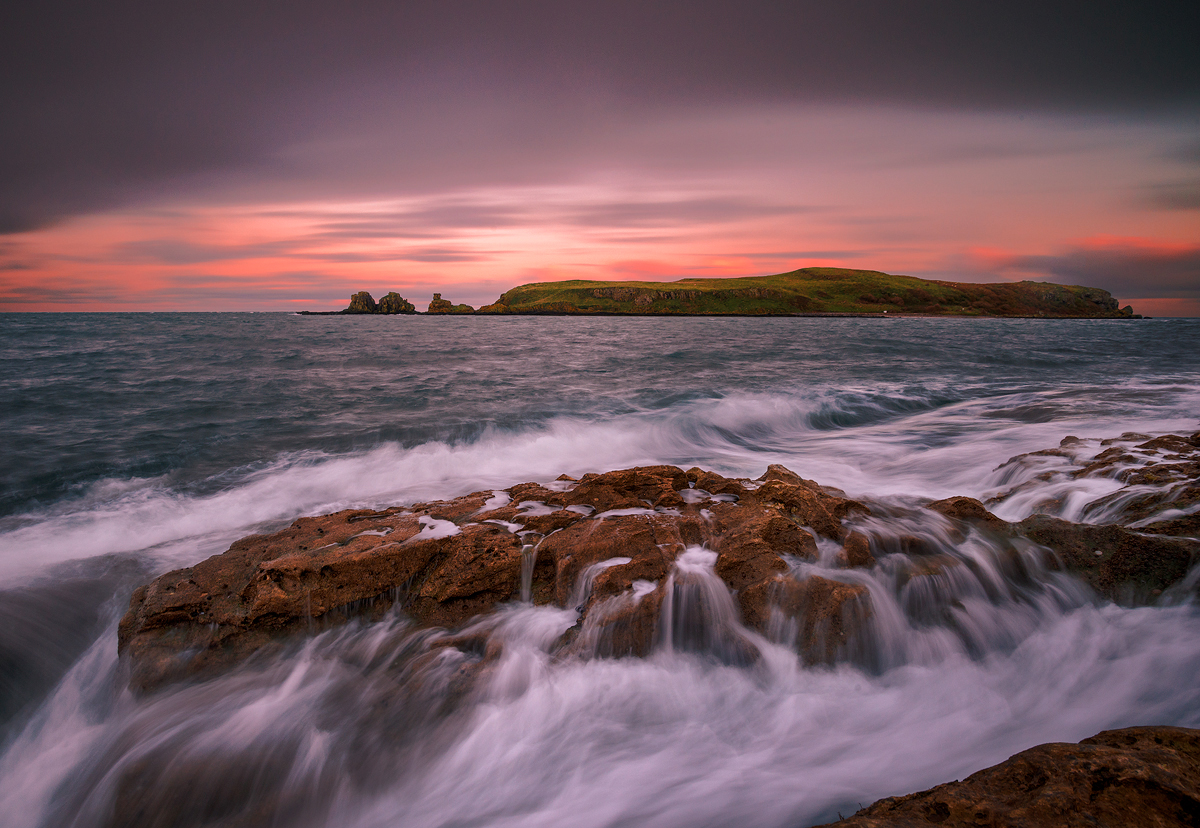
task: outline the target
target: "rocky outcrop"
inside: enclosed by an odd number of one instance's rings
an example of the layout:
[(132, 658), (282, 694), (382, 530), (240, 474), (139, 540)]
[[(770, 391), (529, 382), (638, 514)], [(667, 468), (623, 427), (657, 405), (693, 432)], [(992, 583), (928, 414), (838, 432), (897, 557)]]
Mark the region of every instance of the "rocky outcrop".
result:
[[(528, 482), (498, 491), (380, 511), (354, 510), (300, 519), (278, 533), (240, 539), (226, 553), (160, 577), (135, 592), (119, 630), (119, 649), (130, 658), (132, 685), (146, 690), (177, 678), (211, 674), (298, 634), (359, 616), (373, 617), (397, 608), (421, 626), (455, 629), (507, 602), (520, 600), (578, 611), (578, 622), (555, 647), (561, 657), (643, 655), (683, 634), (664, 625), (677, 622), (688, 595), (721, 593), (696, 616), (699, 627), (737, 628), (706, 650), (739, 664), (755, 660), (754, 633), (793, 647), (805, 663), (829, 663), (858, 654), (875, 610), (865, 579), (848, 570), (872, 569), (882, 556), (903, 555), (896, 588), (916, 578), (940, 582), (972, 563), (955, 556), (953, 546), (974, 532), (995, 552), (998, 571), (1015, 585), (1034, 587), (1028, 556), (1040, 556), (1041, 568), (1072, 572), (1104, 597), (1129, 604), (1153, 602), (1173, 588), (1195, 589), (1187, 574), (1200, 557), (1200, 540), (1149, 534), (1115, 525), (1082, 525), (1039, 514), (1015, 524), (998, 519), (978, 500), (956, 496), (919, 510), (930, 531), (890, 533), (885, 514), (873, 518), (868, 506), (774, 464), (757, 480), (727, 478), (705, 469), (650, 466), (561, 479), (548, 486)], [(702, 614), (727, 612), (737, 617), (709, 625)], [(951, 606), (932, 605), (920, 611), (941, 618)]]
[(1102, 828), (1200, 826), (1200, 730), (1174, 727), (1137, 727), (1103, 732), (1077, 744), (1057, 743), (1040, 745), (960, 781), (944, 784), (923, 792), (880, 800), (850, 817), (831, 824), (845, 828), (897, 828), (991, 826), (998, 828), (1046, 828), (1050, 826)]
[(399, 294), (393, 291), (385, 295), (377, 304), (368, 291), (361, 291), (352, 295), (349, 307), (339, 313), (348, 314), (407, 314), (416, 312), (416, 308)]
[(416, 313), (416, 307), (410, 302), (409, 302), (396, 292), (392, 291), (387, 294), (379, 301), (377, 309), (378, 313), (385, 314), (409, 314)]
[(440, 293), (435, 293), (428, 307), (428, 313), (435, 314), (472, 314), (476, 311), (470, 305), (460, 304), (456, 305), (447, 300), (443, 299)]
[[(818, 628), (823, 614), (840, 612), (842, 599), (836, 596), (808, 602), (800, 600), (786, 560), (813, 560), (818, 535), (834, 540), (844, 533), (834, 516), (868, 512), (863, 505), (826, 491), (777, 466), (759, 481), (733, 480), (702, 470), (660, 466), (586, 475), (578, 481), (562, 480), (552, 489), (528, 482), (499, 493), (479, 492), (453, 500), (378, 511), (356, 510), (299, 520), (274, 535), (245, 537), (225, 552), (191, 567), (166, 574), (136, 591), (119, 630), (120, 649), (131, 657), (133, 686), (150, 688), (172, 679), (217, 671), (289, 635), (358, 614), (378, 614), (396, 605), (420, 624), (451, 628), (522, 595), (522, 566), (528, 567), (527, 600), (566, 607), (582, 599), (580, 625), (562, 644), (568, 651), (585, 625), (606, 654), (648, 653), (658, 635), (658, 612), (675, 559), (688, 548), (703, 547), (717, 551), (713, 572), (738, 593), (742, 610), (752, 626), (764, 626), (771, 613), (764, 603), (779, 599), (785, 613), (812, 615), (801, 626)], [(579, 599), (581, 583), (586, 577), (592, 586)]]
[(1105, 598), (1127, 604), (1147, 603), (1184, 578), (1190, 568), (1200, 560), (1200, 543), (1191, 539), (1152, 536), (1117, 525), (1078, 524), (1045, 515), (1034, 515), (1018, 523), (1009, 523), (996, 518), (978, 499), (955, 497), (929, 504), (929, 508), (957, 522), (1011, 538), (1024, 538), (1037, 544), (1044, 549), (1043, 563), (1048, 569), (1069, 571), (1081, 578)]
[[(1090, 522), (1117, 523), (1153, 533), (1199, 536), (1196, 532), (1196, 515), (1200, 510), (1200, 434), (1152, 436), (1128, 432), (1119, 437), (1099, 440), (1070, 436), (1063, 439), (1058, 447), (1017, 455), (996, 469), (1005, 473), (1023, 472), (1024, 481), (991, 498), (986, 505), (995, 506), (1016, 497), (1024, 497), (1042, 490), (1062, 489), (1081, 479), (1106, 479), (1120, 484), (1119, 488), (1093, 500), (1082, 507), (1082, 513)], [(1033, 503), (1034, 511), (1053, 514), (1062, 504), (1053, 496)]]
[(372, 314), (378, 312), (378, 306), (369, 292), (365, 291), (360, 291), (351, 296), (350, 303), (347, 309), (342, 312), (350, 314)]

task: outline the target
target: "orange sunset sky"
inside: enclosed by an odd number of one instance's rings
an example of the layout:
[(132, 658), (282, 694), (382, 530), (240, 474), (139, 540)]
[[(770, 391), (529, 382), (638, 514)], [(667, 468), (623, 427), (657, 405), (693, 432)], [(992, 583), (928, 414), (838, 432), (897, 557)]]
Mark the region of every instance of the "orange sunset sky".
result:
[[(425, 5), (360, 4), (355, 12), (297, 12), (293, 20), (250, 16), (237, 4), (122, 21), (119, 8), (52, 37), (49, 22), (30, 18), (31, 42), (51, 49), (17, 45), (21, 81), (5, 93), (7, 153), (0, 180), (0, 311), (208, 310), (326, 310), (344, 307), (352, 291), (399, 292), (423, 310), (433, 292), (477, 306), (524, 282), (565, 279), (650, 279), (767, 274), (813, 265), (842, 266), (961, 281), (1042, 280), (1102, 287), (1147, 316), (1200, 316), (1200, 123), (1195, 64), (1122, 51), (1129, 20), (1083, 26), (1037, 19), (1036, 7), (1013, 6), (1018, 23), (954, 17), (942, 3), (905, 16), (885, 4), (850, 4), (875, 16), (847, 17), (810, 3), (785, 13), (703, 4), (654, 16), (625, 3), (587, 12), (531, 3), (529, 20), (474, 3), (459, 18)], [(1138, 42), (1177, 36), (1160, 20)]]

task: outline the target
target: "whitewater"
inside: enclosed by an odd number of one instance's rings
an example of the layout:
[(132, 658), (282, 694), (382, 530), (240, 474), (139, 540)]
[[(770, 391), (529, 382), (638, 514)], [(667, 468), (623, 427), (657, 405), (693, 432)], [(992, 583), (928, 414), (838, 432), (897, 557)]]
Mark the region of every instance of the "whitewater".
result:
[[(916, 594), (900, 550), (858, 578), (869, 587), (876, 612), (872, 656), (806, 667), (782, 633), (756, 642), (764, 657), (749, 667), (720, 657), (721, 635), (748, 635), (711, 577), (711, 550), (692, 549), (676, 563), (676, 620), (699, 601), (721, 634), (700, 645), (684, 623), (647, 658), (556, 660), (550, 646), (576, 620), (573, 609), (508, 604), (491, 620), (506, 643), (499, 663), (478, 686), (459, 687), (454, 652), (431, 660), (431, 635), (397, 614), (304, 635), (282, 654), (252, 661), (230, 674), (141, 696), (127, 690), (115, 630), (135, 586), (220, 552), (244, 535), (274, 531), (303, 515), (400, 505), (638, 465), (669, 464), (753, 479), (775, 462), (872, 505), (878, 520), (907, 520), (923, 502), (959, 494), (986, 500), (1019, 488), (992, 508), (1007, 521), (1039, 510), (1084, 523), (1116, 519), (1091, 505), (1120, 487), (1113, 479), (1045, 475), (1046, 467), (1005, 462), (1074, 436), (1094, 444), (1129, 432), (1190, 434), (1200, 429), (1200, 321), (737, 318), (344, 317), (232, 314), (6, 314), (0, 340), (0, 814), (16, 826), (616, 826), (809, 826), (877, 800), (962, 777), (1038, 743), (1079, 740), (1106, 728), (1158, 724), (1200, 727), (1200, 610), (1188, 599), (1130, 608), (1102, 600), (1064, 573), (1039, 572), (1037, 591), (1022, 590), (989, 572)], [(959, 628), (930, 619), (930, 602), (961, 608)], [(966, 545), (954, 553), (984, 563), (988, 551)]]

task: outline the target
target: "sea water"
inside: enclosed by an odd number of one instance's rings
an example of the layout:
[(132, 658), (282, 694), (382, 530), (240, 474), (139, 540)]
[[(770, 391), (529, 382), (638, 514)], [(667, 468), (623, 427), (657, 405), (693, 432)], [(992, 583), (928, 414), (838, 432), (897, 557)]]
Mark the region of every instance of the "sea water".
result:
[[(694, 547), (679, 558), (657, 648), (648, 659), (554, 659), (549, 648), (577, 617), (573, 609), (512, 604), (478, 622), (505, 642), (499, 662), (471, 687), (457, 680), (464, 655), (399, 616), (317, 632), (225, 676), (138, 698), (124, 689), (115, 628), (136, 585), (219, 552), (244, 534), (277, 530), (301, 515), (408, 503), (642, 464), (667, 463), (754, 478), (773, 462), (873, 504), (879, 520), (911, 520), (921, 502), (957, 494), (986, 498), (1023, 483), (1023, 493), (995, 507), (1008, 520), (1039, 507), (1040, 477), (1002, 465), (1015, 454), (1056, 446), (1063, 439), (1200, 430), (1200, 320), (1020, 320), (771, 318), (355, 317), (278, 314), (32, 314), (0, 316), (0, 813), (15, 826), (561, 826), (800, 826), (838, 817), (874, 800), (962, 777), (1037, 743), (1080, 739), (1105, 728), (1149, 724), (1200, 726), (1200, 612), (1188, 601), (1136, 608), (1112, 605), (1061, 573), (1036, 572), (1030, 589), (987, 569), (987, 549), (956, 547), (971, 574), (918, 582), (900, 551), (870, 571), (841, 574), (869, 588), (873, 603), (871, 653), (805, 667), (782, 626), (766, 639), (744, 628), (711, 569), (712, 551)], [(1118, 484), (1089, 478), (1053, 486), (1064, 517), (1103, 520), (1082, 506)], [(751, 664), (726, 656), (745, 638), (763, 654)]]

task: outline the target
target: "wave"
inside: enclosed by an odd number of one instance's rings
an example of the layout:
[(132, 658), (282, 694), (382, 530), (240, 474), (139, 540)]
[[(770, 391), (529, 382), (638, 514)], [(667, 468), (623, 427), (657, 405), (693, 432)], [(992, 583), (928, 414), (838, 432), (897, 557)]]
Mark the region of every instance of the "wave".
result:
[[(666, 649), (649, 658), (555, 662), (546, 647), (571, 620), (555, 608), (512, 607), (505, 613), (506, 645), (488, 680), (464, 698), (452, 686), (460, 663), (452, 649), (430, 661), (427, 633), (415, 633), (400, 619), (330, 630), (281, 657), (225, 677), (142, 699), (109, 700), (117, 668), (113, 628), (83, 657), (0, 761), (0, 803), (14, 826), (103, 824), (114, 812), (176, 817), (175, 825), (200, 825), (265, 808), (285, 824), (371, 827), (391, 825), (605, 826), (634, 824), (776, 826), (814, 823), (869, 802), (963, 776), (1036, 743), (1078, 740), (1103, 729), (1147, 722), (1200, 726), (1200, 617), (1193, 607), (1130, 609), (1086, 605), (1053, 617), (1014, 650), (977, 659), (951, 655), (933, 664), (910, 665), (873, 677), (852, 668), (804, 669), (791, 652), (768, 645), (756, 667), (744, 668)], [(139, 792), (136, 804), (121, 797), (130, 787)]]
[(770, 394), (733, 394), (714, 399), (686, 399), (666, 408), (597, 417), (561, 416), (515, 428), (486, 427), (470, 440), (432, 441), (408, 448), (393, 442), (354, 453), (293, 452), (267, 463), (222, 471), (212, 478), (215, 491), (199, 494), (172, 485), (170, 477), (101, 480), (86, 488), (82, 495), (44, 509), (0, 519), (0, 578), (9, 583), (26, 579), (63, 560), (136, 552), (173, 567), (219, 552), (240, 535), (274, 529), (299, 516), (359, 507), (377, 507), (455, 496), (472, 491), (644, 464), (700, 465), (730, 475), (757, 477), (769, 463), (780, 463), (811, 479), (842, 488), (855, 497), (939, 498), (957, 494), (986, 497), (1012, 484), (996, 469), (1011, 456), (1055, 445), (1069, 432), (1108, 437), (1127, 431), (1163, 432), (1196, 429), (1200, 387), (1128, 385), (1123, 391), (1130, 399), (1114, 405), (1114, 388), (1003, 392), (961, 399), (941, 388), (844, 389)]

